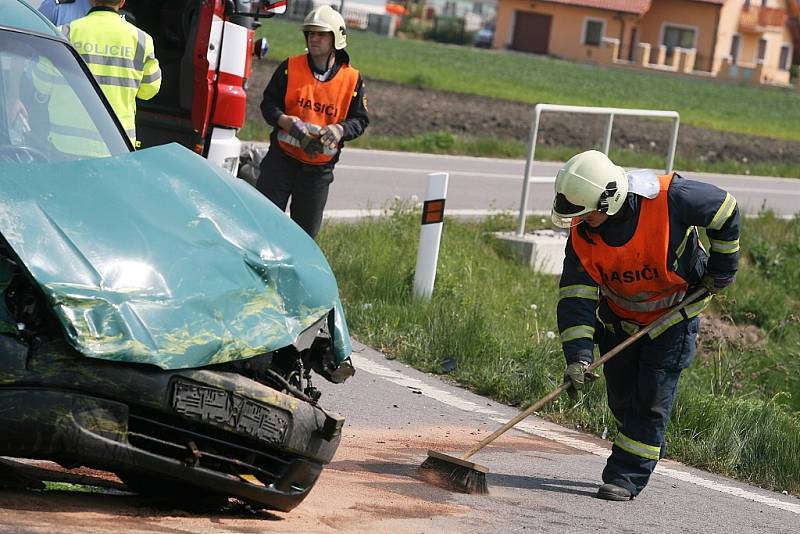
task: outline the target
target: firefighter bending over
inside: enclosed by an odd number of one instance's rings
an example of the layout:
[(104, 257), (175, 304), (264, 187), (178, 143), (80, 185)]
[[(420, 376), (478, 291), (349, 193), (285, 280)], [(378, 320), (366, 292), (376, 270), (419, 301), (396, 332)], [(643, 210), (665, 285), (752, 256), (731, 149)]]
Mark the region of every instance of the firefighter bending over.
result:
[[(625, 172), (600, 151), (588, 151), (572, 157), (557, 174), (552, 214), (555, 225), (570, 229), (560, 286), (557, 319), (572, 393), (576, 393), (596, 375), (585, 371), (592, 360), (595, 341), (603, 355), (674, 306), (696, 289), (705, 286), (712, 294), (734, 282), (739, 256), (739, 214), (736, 201), (730, 194), (710, 184), (684, 179), (674, 172), (660, 177), (649, 171)], [(693, 360), (700, 313), (710, 300), (710, 295), (668, 316), (649, 333), (603, 365), (609, 406), (619, 427), (597, 497), (618, 502), (633, 499), (646, 485), (659, 459), (663, 457), (665, 434), (680, 374)], [(704, 227), (710, 242), (710, 255), (705, 251), (698, 237), (697, 227)]]

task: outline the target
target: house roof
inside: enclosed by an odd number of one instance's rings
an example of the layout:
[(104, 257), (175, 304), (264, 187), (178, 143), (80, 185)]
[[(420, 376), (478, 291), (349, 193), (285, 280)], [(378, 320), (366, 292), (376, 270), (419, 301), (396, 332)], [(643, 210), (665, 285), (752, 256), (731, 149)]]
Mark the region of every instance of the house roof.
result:
[[(587, 7), (605, 10), (630, 13), (642, 15), (650, 9), (652, 0), (546, 0), (555, 3)], [(721, 5), (724, 4), (725, 0), (692, 0), (699, 2)]]
[(621, 12), (631, 13), (641, 15), (648, 11), (651, 4), (651, 0), (546, 0), (555, 3), (571, 5)]

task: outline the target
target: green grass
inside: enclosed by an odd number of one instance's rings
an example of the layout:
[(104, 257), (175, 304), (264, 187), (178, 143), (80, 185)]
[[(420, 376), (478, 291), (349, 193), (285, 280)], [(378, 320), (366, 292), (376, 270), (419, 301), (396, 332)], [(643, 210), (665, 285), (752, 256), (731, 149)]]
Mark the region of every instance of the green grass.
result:
[(72, 492), (89, 493), (108, 493), (105, 489), (100, 487), (83, 484), (77, 484), (65, 482), (44, 481), (44, 491)]
[[(386, 80), (428, 88), (466, 93), (529, 103), (548, 103), (676, 110), (680, 112), (682, 123), (710, 129), (774, 137), (800, 141), (800, 92), (795, 90), (730, 84), (580, 64), (529, 54), (448, 45), (412, 40), (390, 39), (366, 32), (352, 31), (348, 33), (348, 49), (355, 65), (368, 78)], [(271, 18), (258, 32), (268, 37), (271, 45), (270, 57), (277, 60), (302, 52), (305, 44), (298, 23)]]
[[(453, 359), (458, 366), (449, 374), (463, 386), (511, 405), (527, 406), (561, 383), (564, 365), (556, 328), (557, 277), (534, 272), (512, 261), (489, 236), (490, 231), (513, 228), (511, 217), (497, 217), (476, 225), (446, 220), (433, 299), (429, 303), (411, 298), (420, 213), (402, 206), (392, 217), (377, 218), (354, 224), (326, 224), (318, 238), (336, 274), (351, 331), (357, 339), (425, 371), (438, 372), (445, 361)], [(800, 493), (800, 337), (797, 326), (800, 309), (800, 275), (796, 269), (775, 269), (800, 262), (800, 220), (784, 221), (767, 214), (756, 220), (745, 220), (741, 246), (746, 251), (738, 282), (716, 301), (710, 313), (757, 331), (758, 342), (744, 338), (702, 338), (696, 361), (683, 375), (668, 436), (670, 457), (776, 489)], [(605, 429), (614, 434), (613, 420), (606, 406), (603, 381), (593, 386), (578, 406), (571, 406), (565, 395), (543, 410), (549, 418), (600, 433)]]
[(669, 436), (669, 449), (679, 451), (681, 459), (695, 466), (779, 490), (798, 492), (797, 474), (800, 470), (800, 420), (796, 414), (791, 414), (779, 402), (756, 399), (727, 398), (705, 394), (687, 393), (685, 389), (678, 401), (671, 420), (672, 427)]

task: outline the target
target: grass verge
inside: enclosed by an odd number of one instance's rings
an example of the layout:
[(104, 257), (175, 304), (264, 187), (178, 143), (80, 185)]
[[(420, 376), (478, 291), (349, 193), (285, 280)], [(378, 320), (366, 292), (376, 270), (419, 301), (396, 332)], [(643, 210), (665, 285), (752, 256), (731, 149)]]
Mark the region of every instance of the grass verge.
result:
[[(442, 364), (451, 360), (457, 364), (450, 376), (475, 391), (511, 405), (528, 406), (562, 381), (564, 363), (556, 328), (557, 277), (536, 273), (510, 260), (488, 235), (492, 231), (514, 227), (510, 217), (493, 218), (479, 224), (446, 221), (434, 295), (429, 303), (411, 298), (420, 213), (402, 205), (392, 216), (351, 224), (325, 224), (319, 240), (337, 276), (351, 331), (358, 339), (427, 372), (442, 372)], [(779, 258), (779, 263), (800, 261), (800, 220), (785, 221), (767, 215), (746, 222), (741, 246), (747, 251), (738, 282), (709, 314), (715, 325), (734, 329), (730, 337), (710, 335), (702, 339), (696, 362), (684, 373), (668, 436), (671, 457), (774, 489), (800, 493), (800, 362), (797, 318), (800, 314), (800, 276), (796, 272), (764, 279), (764, 271), (776, 268), (774, 262), (763, 263), (763, 257)], [(613, 419), (605, 404), (605, 388), (601, 382), (590, 389), (578, 406), (570, 405), (565, 395), (543, 410), (547, 417), (601, 434), (605, 428), (614, 436)], [(737, 335), (745, 324), (756, 332), (755, 342)]]

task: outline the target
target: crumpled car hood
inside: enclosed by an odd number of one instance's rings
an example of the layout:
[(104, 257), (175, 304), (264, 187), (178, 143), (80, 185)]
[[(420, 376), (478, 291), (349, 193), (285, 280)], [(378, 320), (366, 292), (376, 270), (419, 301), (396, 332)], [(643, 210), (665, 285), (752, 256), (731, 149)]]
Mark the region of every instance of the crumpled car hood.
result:
[(300, 333), (327, 314), (337, 364), (352, 352), (334, 275), (315, 242), (255, 189), (175, 143), (115, 157), (54, 164), (0, 165), (0, 232), (46, 294), (72, 345), (84, 355), (103, 359), (154, 364), (165, 369), (189, 368), (243, 359), (293, 344)]

